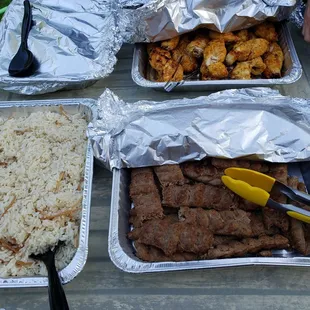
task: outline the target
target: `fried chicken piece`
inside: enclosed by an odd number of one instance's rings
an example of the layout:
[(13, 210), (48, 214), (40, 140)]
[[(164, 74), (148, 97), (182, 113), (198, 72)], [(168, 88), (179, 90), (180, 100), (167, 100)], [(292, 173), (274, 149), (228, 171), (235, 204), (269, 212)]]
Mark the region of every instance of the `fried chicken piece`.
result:
[(150, 50), (149, 58), (149, 62), (152, 67), (153, 68), (158, 71), (163, 71), (164, 67), (168, 61), (170, 58), (171, 60), (171, 56), (170, 52), (163, 49), (159, 47), (156, 47)]
[(184, 222), (178, 222), (176, 223), (172, 222), (168, 215), (165, 218), (160, 220), (156, 219), (145, 222), (141, 228), (135, 229), (128, 234), (128, 238), (132, 239), (144, 244), (154, 246), (161, 249), (165, 255), (170, 256), (177, 252), (189, 252), (197, 254), (205, 253), (211, 246), (213, 242), (213, 234), (206, 227), (190, 225)]
[(185, 179), (183, 175), (182, 171), (179, 165), (175, 164), (176, 165), (166, 165), (154, 167), (154, 170), (161, 185), (162, 186), (164, 187), (172, 184), (177, 185), (181, 185), (185, 183)]
[(214, 31), (210, 30), (209, 35), (209, 37), (213, 40), (223, 40), (228, 43), (232, 42), (236, 42), (240, 41), (240, 37), (231, 32), (225, 33), (221, 33)]
[(249, 253), (261, 252), (262, 250), (279, 249), (289, 248), (289, 240), (281, 235), (276, 235), (274, 236), (262, 236), (258, 238), (247, 238), (240, 241), (236, 241), (234, 240), (230, 242), (225, 244), (221, 244), (215, 247), (208, 250), (209, 251), (200, 258), (204, 259), (228, 258), (231, 257), (241, 257)]
[(212, 80), (217, 79), (215, 80), (223, 79), (228, 77), (228, 71), (226, 67), (223, 63), (218, 62), (210, 65), (207, 67), (205, 67), (205, 63), (203, 63), (200, 70), (202, 74), (202, 80)]
[(263, 75), (267, 78), (280, 78), (281, 76), (281, 72), (283, 64), (284, 58), (283, 52), (280, 46), (275, 42), (271, 43), (268, 50), (264, 56), (264, 61), (266, 65), (266, 69), (264, 70)]
[(168, 60), (164, 66), (163, 70), (160, 76), (159, 75), (159, 79), (161, 82), (174, 81), (179, 81), (183, 80), (184, 72), (183, 74), (183, 69), (182, 65), (178, 64), (176, 61), (172, 60)]
[(239, 41), (244, 42), (249, 40), (250, 39), (249, 36), (249, 31), (246, 29), (238, 31), (234, 34), (238, 37), (239, 37)]
[(225, 59), (226, 55), (226, 49), (224, 40), (211, 40), (208, 44), (204, 51), (204, 62), (207, 67), (211, 65), (212, 64), (220, 62), (223, 63)]
[(262, 74), (266, 67), (266, 66), (261, 57), (257, 57), (249, 61), (243, 62), (238, 62), (236, 66), (231, 73), (231, 78), (234, 79), (244, 79), (246, 80), (251, 79), (251, 74), (255, 75), (259, 75)]
[(186, 49), (190, 41), (187, 35), (183, 35), (182, 37), (181, 35), (180, 41), (177, 47), (173, 50), (172, 51), (172, 56), (173, 60), (182, 65), (184, 73), (189, 73), (197, 69), (198, 67), (198, 63), (196, 58), (191, 55), (187, 53)]
[(239, 62), (232, 71), (230, 75), (231, 79), (246, 80), (250, 80), (251, 78), (251, 67), (249, 62)]
[(203, 55), (204, 50), (206, 47), (209, 41), (208, 37), (204, 34), (198, 33), (191, 42), (187, 45), (186, 50), (188, 54), (196, 58), (201, 58)]
[(258, 37), (252, 32), (250, 30), (248, 33), (248, 40), (255, 39)]
[(255, 58), (250, 61), (249, 61), (251, 68), (251, 74), (256, 75), (261, 75), (264, 71), (266, 69), (266, 65), (263, 61), (261, 57), (256, 57), (258, 58)]
[(200, 182), (211, 185), (216, 186), (222, 185), (221, 176), (224, 174), (222, 170), (204, 162), (189, 162), (181, 164), (180, 167), (181, 168), (183, 173), (186, 177), (198, 182)]
[(169, 51), (174, 50), (178, 45), (180, 40), (180, 36), (177, 36), (171, 39), (167, 40), (161, 42), (161, 47)]
[(252, 39), (245, 42), (237, 43), (229, 53), (227, 54), (226, 59), (226, 64), (230, 66), (231, 65), (237, 61), (241, 62), (246, 61), (248, 61), (263, 55), (267, 50), (269, 46), (269, 42), (267, 40), (263, 39)]
[(269, 167), (266, 163), (262, 162), (245, 160), (226, 159), (216, 158), (212, 158), (211, 160), (211, 164), (216, 168), (224, 170), (228, 168), (233, 167), (245, 168), (253, 170), (260, 172), (265, 173), (269, 171)]
[(136, 256), (142, 260), (150, 262), (154, 262), (175, 261), (175, 262), (182, 261), (190, 261), (195, 260), (197, 259), (197, 255), (193, 253), (181, 252), (177, 252), (168, 257), (169, 256), (166, 256), (162, 250), (153, 246), (147, 245), (137, 242), (135, 242), (136, 254)]
[(255, 26), (255, 34), (256, 36), (267, 40), (271, 42), (274, 41), (278, 41), (278, 35), (275, 29), (275, 25), (269, 22), (265, 22)]
[(147, 54), (149, 55), (153, 52), (156, 47), (158, 47), (158, 43), (148, 43), (147, 46)]
[(235, 206), (237, 200), (235, 195), (229, 190), (224, 188), (220, 188), (214, 187), (210, 185), (206, 185), (201, 183), (190, 185), (189, 183), (182, 186), (170, 186), (163, 188), (162, 193), (163, 198), (162, 203), (164, 206), (177, 208), (182, 207), (198, 207), (213, 208), (217, 210), (227, 210)]

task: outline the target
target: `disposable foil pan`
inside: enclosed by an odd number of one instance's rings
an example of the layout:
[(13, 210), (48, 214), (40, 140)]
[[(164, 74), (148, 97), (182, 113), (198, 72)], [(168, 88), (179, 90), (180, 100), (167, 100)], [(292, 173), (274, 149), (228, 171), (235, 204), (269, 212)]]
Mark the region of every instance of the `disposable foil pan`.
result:
[[(290, 84), (295, 82), (302, 76), (302, 68), (295, 49), (291, 35), (286, 22), (284, 22), (279, 24), (278, 32), (279, 36), (279, 42), (284, 54), (284, 60), (282, 74), (284, 75), (280, 78), (268, 79), (236, 80), (209, 80), (207, 81), (197, 80), (196, 76), (193, 80), (187, 80), (181, 85), (177, 86), (174, 90), (179, 91), (187, 91), (218, 90), (232, 88), (238, 88), (262, 86), (269, 86), (279, 84)], [(143, 87), (147, 87), (160, 90), (163, 90), (166, 82), (156, 82), (154, 78), (155, 76), (155, 71), (150, 67), (146, 50), (146, 44), (140, 44), (135, 44), (132, 67), (132, 78), (136, 84)]]
[[(153, 263), (145, 262), (136, 257), (134, 253), (135, 251), (132, 242), (127, 238), (127, 234), (130, 230), (130, 226), (128, 221), (129, 217), (129, 211), (131, 208), (131, 202), (129, 196), (129, 192), (130, 174), (129, 169), (113, 169), (112, 197), (111, 202), (111, 210), (109, 230), (109, 254), (112, 261), (118, 268), (126, 272), (135, 273), (155, 272), (211, 268), (239, 266), (256, 265), (263, 265), (302, 266), (310, 266), (310, 256), (306, 257), (294, 252), (283, 250), (276, 250), (272, 251), (274, 257), (250, 257), (221, 259), (178, 262), (159, 262)], [(294, 163), (288, 165), (290, 175), (298, 176), (301, 181), (305, 182), (309, 193), (310, 189), (310, 162)]]
[[(69, 265), (59, 272), (60, 278), (63, 284), (67, 283), (74, 279), (82, 270), (86, 262), (88, 253), (88, 240), (91, 199), (91, 195), (93, 172), (93, 152), (89, 140), (87, 144), (85, 165), (83, 194), (81, 219), (79, 235), (79, 245), (73, 258)], [(62, 105), (67, 114), (70, 115), (78, 113), (86, 117), (87, 122), (89, 122), (96, 118), (97, 111), (96, 106), (96, 101), (92, 99), (70, 99), (66, 100), (41, 100), (18, 102), (11, 101), (11, 102), (0, 101), (0, 115), (5, 117), (13, 115), (15, 117), (28, 115), (33, 112), (46, 111), (59, 112), (59, 106)], [(48, 286), (48, 278), (43, 276), (38, 276), (34, 277), (18, 277), (0, 278), (0, 288), (34, 287)]]

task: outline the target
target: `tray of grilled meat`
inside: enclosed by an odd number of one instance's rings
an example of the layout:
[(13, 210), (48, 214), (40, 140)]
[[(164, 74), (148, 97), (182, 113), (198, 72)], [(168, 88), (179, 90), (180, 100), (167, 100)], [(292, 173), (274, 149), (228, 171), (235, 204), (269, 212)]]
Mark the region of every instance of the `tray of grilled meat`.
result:
[(148, 87), (160, 90), (164, 90), (167, 82), (176, 82), (170, 90), (184, 91), (189, 90), (217, 90), (229, 88), (235, 88), (259, 86), (269, 86), (277, 84), (290, 84), (295, 82), (301, 77), (302, 68), (297, 55), (287, 23), (283, 22), (276, 24), (266, 22), (260, 25), (247, 29), (223, 34), (212, 31), (201, 29), (164, 41), (146, 44), (135, 44), (132, 67), (132, 77), (135, 83), (143, 87)]
[[(114, 169), (109, 238), (109, 254), (114, 264), (123, 271), (135, 273), (251, 265), (269, 265), (310, 266), (310, 225), (289, 217), (285, 213), (265, 207), (261, 207), (243, 199), (224, 187), (220, 179), (227, 167), (241, 167), (264, 173), (292, 187), (305, 192), (310, 189), (310, 167), (309, 162), (281, 164), (243, 160), (230, 160), (215, 158), (206, 158), (200, 161), (188, 162), (177, 165), (167, 165), (152, 167), (129, 169)], [(277, 202), (284, 203), (288, 202), (284, 195), (276, 195), (271, 197)]]

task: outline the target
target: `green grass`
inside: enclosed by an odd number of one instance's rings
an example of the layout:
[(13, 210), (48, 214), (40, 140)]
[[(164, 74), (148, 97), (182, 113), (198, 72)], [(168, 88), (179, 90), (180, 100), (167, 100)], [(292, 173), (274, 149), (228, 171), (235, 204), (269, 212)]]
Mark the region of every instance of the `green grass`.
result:
[(3, 9), (9, 5), (11, 1), (12, 0), (0, 0), (0, 21), (2, 18), (4, 13)]

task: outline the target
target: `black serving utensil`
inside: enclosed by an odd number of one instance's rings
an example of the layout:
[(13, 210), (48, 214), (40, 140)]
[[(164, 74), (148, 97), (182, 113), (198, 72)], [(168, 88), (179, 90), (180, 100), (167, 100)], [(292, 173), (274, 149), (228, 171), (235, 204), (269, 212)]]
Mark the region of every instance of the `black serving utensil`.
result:
[(34, 57), (32, 53), (28, 48), (28, 36), (30, 31), (32, 27), (32, 15), (31, 6), (29, 0), (24, 0), (24, 15), (22, 24), (21, 37), (21, 43), (17, 53), (13, 58), (9, 66), (8, 72), (10, 76), (17, 77), (26, 77), (32, 75), (36, 69), (36, 62)]
[(46, 253), (35, 255), (33, 254), (29, 256), (33, 259), (42, 261), (45, 265), (47, 269), (48, 273), (48, 284), (49, 298), (50, 310), (69, 310), (69, 308), (65, 294), (57, 271), (55, 265), (55, 254), (57, 250), (62, 243), (63, 242), (59, 242), (57, 246), (53, 250), (49, 249)]

